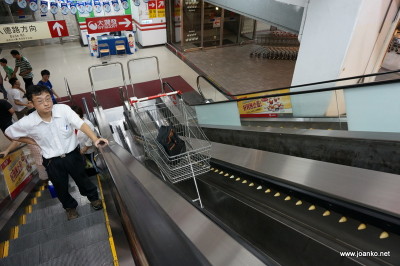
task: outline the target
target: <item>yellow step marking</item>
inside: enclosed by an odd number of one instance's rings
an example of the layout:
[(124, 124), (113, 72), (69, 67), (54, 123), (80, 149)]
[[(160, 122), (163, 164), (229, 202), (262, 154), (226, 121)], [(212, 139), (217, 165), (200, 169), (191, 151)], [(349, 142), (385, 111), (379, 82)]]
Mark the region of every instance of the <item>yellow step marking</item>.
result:
[(35, 197), (41, 197), (42, 193), (41, 195), (41, 191), (37, 191), (35, 194)]
[(274, 197), (279, 197), (280, 195), (279, 191), (278, 193), (277, 191), (274, 195)]
[(265, 190), (265, 193), (270, 193), (271, 191), (272, 190), (269, 189)]
[(29, 206), (26, 206), (25, 210), (26, 214), (32, 213), (32, 205), (27, 205)]
[(254, 186), (254, 183), (250, 183), (249, 185), (250, 187)]
[(302, 201), (300, 200), (299, 199), (296, 203), (296, 206), (298, 206), (302, 205)]
[(2, 256), (0, 257), (4, 258), (8, 257), (9, 253), (8, 255), (9, 251), (9, 241), (5, 241), (2, 246), (3, 246), (2, 251)]
[(312, 205), (307, 209), (311, 211), (316, 209), (315, 205)]
[(215, 169), (214, 172), (219, 172), (219, 170), (217, 169)]
[(26, 215), (24, 214), (22, 215), (21, 215), (19, 220), (19, 224), (22, 225), (26, 224)]
[(214, 170), (213, 166), (210, 170), (213, 171)]
[(283, 200), (288, 201), (292, 199), (290, 198), (292, 197), (288, 196)]
[(230, 175), (228, 174), (227, 172), (224, 176), (226, 177)]
[(261, 190), (262, 188), (262, 186), (261, 185), (257, 187), (257, 190)]
[(247, 183), (247, 180), (243, 180), (242, 182), (243, 184)]
[(31, 201), (31, 205), (33, 205), (37, 204), (37, 198), (35, 197), (36, 198), (32, 198)]
[(339, 221), (339, 223), (342, 223), (347, 222), (347, 218), (343, 216), (342, 216)]
[(232, 175), (231, 174), (230, 179), (232, 179), (236, 176)]
[(330, 211), (326, 210), (323, 214), (324, 218), (325, 217), (330, 215)]
[(239, 181), (240, 179), (240, 177), (238, 177), (238, 179), (237, 177), (235, 181)]

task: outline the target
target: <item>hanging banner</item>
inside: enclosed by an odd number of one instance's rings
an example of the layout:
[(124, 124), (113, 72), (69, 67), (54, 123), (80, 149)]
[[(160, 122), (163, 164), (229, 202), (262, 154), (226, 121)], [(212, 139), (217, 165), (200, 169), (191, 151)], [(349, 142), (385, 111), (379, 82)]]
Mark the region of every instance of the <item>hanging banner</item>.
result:
[(17, 0), (17, 3), (20, 8), (26, 8), (27, 4), (26, 0)]
[(161, 18), (165, 17), (165, 0), (157, 0), (157, 17)]
[(118, 0), (112, 0), (112, 4), (114, 11), (118, 12), (120, 9), (119, 3)]
[(32, 179), (32, 174), (35, 169), (32, 165), (28, 159), (28, 155), (24, 154), (23, 150), (19, 150), (10, 154), (4, 158), (0, 159), (0, 165), (8, 190), (10, 194), (11, 198), (15, 198), (26, 184)]
[(148, 6), (148, 10), (149, 18), (156, 18), (157, 16), (157, 1), (155, 0), (150, 0), (150, 2), (149, 0), (147, 4)]
[(110, 13), (111, 11), (111, 7), (109, 2), (107, 1), (103, 1), (103, 8), (106, 13)]
[(14, 1), (15, 0), (5, 0), (6, 3), (10, 5), (12, 5)]
[(71, 2), (70, 4), (70, 8), (71, 14), (75, 15), (77, 12), (76, 2)]
[(89, 34), (106, 32), (125, 31), (131, 31), (133, 30), (132, 23), (132, 19), (131, 15), (125, 15), (121, 16), (112, 16), (102, 17), (86, 18), (86, 22), (88, 33)]
[(29, 6), (31, 10), (35, 12), (36, 10), (37, 12), (38, 8), (37, 0), (30, 0), (29, 2)]
[(127, 0), (121, 0), (121, 4), (123, 8), (124, 10), (125, 8), (125, 10), (129, 8), (129, 4)]
[(85, 8), (86, 6), (86, 11), (87, 13), (91, 13), (93, 10), (92, 1), (90, 0), (87, 2), (86, 3)]
[(43, 14), (47, 14), (48, 10), (48, 2), (46, 1), (41, 1), (40, 4), (41, 2), (40, 7), (40, 12)]
[(68, 8), (67, 3), (61, 3), (61, 12), (63, 15), (67, 15), (68, 13)]
[[(239, 111), (241, 117), (278, 117), (279, 114), (287, 114), (292, 113), (292, 107), (291, 103), (290, 96), (281, 96), (279, 97), (267, 97), (259, 99), (251, 100), (246, 100), (237, 102)], [(249, 94), (242, 96), (238, 96), (237, 99), (242, 99), (260, 96), (267, 96), (273, 94), (288, 93), (289, 91), (287, 88), (282, 90), (268, 92)]]
[(57, 14), (58, 10), (58, 4), (55, 2), (51, 2), (50, 5), (50, 12), (53, 14)]
[(101, 13), (102, 11), (101, 3), (98, 1), (94, 1), (94, 9), (96, 12), (97, 13)]
[(10, 24), (0, 24), (0, 43), (17, 42), (27, 41), (34, 40), (61, 37), (69, 36), (67, 26), (65, 20), (58, 20), (56, 21), (37, 22), (33, 22)]
[(86, 13), (85, 6), (83, 2), (78, 2), (77, 5), (77, 9), (80, 14), (82, 14)]

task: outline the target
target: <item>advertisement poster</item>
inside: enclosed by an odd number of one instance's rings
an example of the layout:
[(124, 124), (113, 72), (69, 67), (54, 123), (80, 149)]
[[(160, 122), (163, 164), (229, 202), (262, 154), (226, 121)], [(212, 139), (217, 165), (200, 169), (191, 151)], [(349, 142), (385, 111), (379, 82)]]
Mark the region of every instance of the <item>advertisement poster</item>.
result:
[(77, 9), (80, 14), (82, 14), (86, 13), (85, 6), (83, 2), (78, 2), (77, 5)]
[(85, 5), (86, 11), (88, 13), (92, 12), (93, 10), (92, 1), (90, 0), (91, 1), (87, 1)]
[(50, 12), (53, 14), (57, 14), (58, 10), (58, 4), (55, 2), (51, 2), (50, 5)]
[(122, 6), (125, 10), (129, 8), (129, 4), (127, 0), (121, 0), (121, 4)]
[(61, 12), (63, 15), (67, 15), (68, 13), (68, 8), (67, 3), (61, 3)]
[[(283, 96), (279, 97), (275, 97), (263, 98), (252, 100), (246, 100), (238, 102), (238, 106), (239, 112), (241, 117), (278, 117), (279, 114), (287, 114), (292, 113), (292, 107), (290, 99), (290, 96)], [(259, 93), (249, 94), (242, 96), (237, 97), (237, 99), (242, 99), (260, 96), (265, 96), (274, 94), (287, 93), (290, 91), (287, 89), (275, 91)]]
[(106, 13), (110, 13), (111, 11), (111, 7), (109, 2), (107, 1), (103, 1), (103, 8)]
[(32, 177), (32, 173), (35, 169), (28, 160), (28, 156), (24, 154), (24, 150), (19, 150), (12, 153), (4, 158), (0, 159), (0, 166), (7, 186), (12, 199), (15, 198), (23, 187)]
[(88, 40), (88, 46), (90, 50), (91, 55), (97, 57), (98, 55), (98, 47), (97, 36), (95, 35), (89, 34), (88, 36), (87, 34)]
[(77, 12), (76, 2), (75, 1), (70, 3), (70, 8), (71, 14), (75, 15)]
[(30, 0), (29, 2), (29, 6), (31, 10), (35, 12), (36, 10), (37, 12), (38, 8), (37, 0)]
[(96, 12), (97, 13), (101, 13), (102, 11), (101, 3), (98, 1), (94, 1), (94, 9)]
[(128, 43), (130, 50), (130, 52), (135, 53), (136, 51), (135, 43), (134, 34), (133, 32), (128, 31), (123, 34), (127, 37)]
[(41, 1), (40, 4), (40, 12), (43, 14), (47, 14), (48, 8), (48, 2), (46, 1)]
[(118, 0), (112, 0), (112, 2), (111, 0), (114, 11), (118, 12), (120, 9), (120, 8)]
[(20, 8), (26, 8), (27, 4), (26, 0), (17, 0), (17, 3)]

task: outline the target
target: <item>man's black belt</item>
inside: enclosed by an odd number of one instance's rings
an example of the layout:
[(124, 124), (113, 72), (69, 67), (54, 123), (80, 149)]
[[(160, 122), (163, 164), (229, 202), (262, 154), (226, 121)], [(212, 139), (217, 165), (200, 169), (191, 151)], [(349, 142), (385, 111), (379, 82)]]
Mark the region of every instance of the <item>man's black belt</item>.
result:
[(68, 155), (72, 153), (78, 151), (79, 153), (79, 147), (78, 145), (75, 149), (68, 153), (60, 155), (61, 156), (58, 156), (47, 159), (46, 160), (58, 159), (59, 158), (64, 158)]

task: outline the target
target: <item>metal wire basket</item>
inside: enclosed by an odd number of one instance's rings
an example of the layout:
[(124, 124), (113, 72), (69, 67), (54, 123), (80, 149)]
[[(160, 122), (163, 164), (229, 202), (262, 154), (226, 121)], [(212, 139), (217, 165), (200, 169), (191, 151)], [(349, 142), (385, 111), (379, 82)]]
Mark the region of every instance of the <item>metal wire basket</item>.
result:
[[(190, 107), (186, 105), (180, 97), (176, 97), (179, 92), (172, 92), (130, 101), (133, 107), (137, 116), (137, 120), (144, 143), (144, 148), (147, 156), (157, 164), (164, 178), (167, 178), (170, 182), (175, 183), (185, 180), (189, 178), (193, 178), (198, 193), (197, 185), (195, 177), (209, 171), (210, 169), (210, 156), (211, 144), (198, 124), (194, 113)], [(186, 151), (180, 154), (173, 156), (169, 156), (164, 148), (157, 140), (159, 129), (163, 125), (172, 127), (176, 133), (185, 143)], [(199, 195), (200, 204), (202, 203)]]

